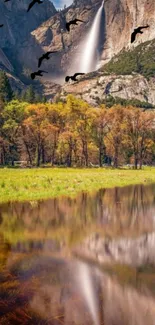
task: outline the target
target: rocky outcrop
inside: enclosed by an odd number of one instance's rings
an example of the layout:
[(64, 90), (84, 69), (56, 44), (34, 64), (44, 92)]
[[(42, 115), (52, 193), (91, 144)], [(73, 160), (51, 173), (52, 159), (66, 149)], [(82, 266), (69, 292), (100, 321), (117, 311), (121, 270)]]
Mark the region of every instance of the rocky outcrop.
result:
[(139, 266), (147, 264), (155, 264), (155, 249), (154, 251), (155, 243), (155, 232), (150, 234), (146, 234), (141, 236), (137, 238), (121, 238), (117, 239), (103, 238), (98, 234), (94, 234), (88, 238), (82, 243), (81, 247), (74, 251), (79, 254), (90, 259), (94, 259), (96, 261), (100, 263), (115, 263), (126, 264), (134, 266)]
[(43, 93), (46, 98), (50, 101), (52, 101), (54, 97), (56, 98), (61, 91), (61, 85), (59, 84), (54, 83), (53, 81), (48, 79), (49, 80), (45, 79), (47, 80), (45, 81), (41, 79), (39, 84), (35, 86), (36, 91), (39, 93)]
[(99, 72), (93, 74), (96, 76), (89, 78), (84, 77), (80, 78), (79, 82), (64, 85), (61, 94), (62, 98), (68, 94), (72, 94), (86, 101), (92, 105), (96, 106), (101, 103), (106, 97), (110, 95), (115, 98), (117, 97), (127, 99), (136, 99), (142, 102), (147, 102), (155, 105), (155, 89), (154, 78), (150, 78), (150, 80), (148, 80), (140, 74), (124, 75), (121, 76), (111, 75), (106, 76)]

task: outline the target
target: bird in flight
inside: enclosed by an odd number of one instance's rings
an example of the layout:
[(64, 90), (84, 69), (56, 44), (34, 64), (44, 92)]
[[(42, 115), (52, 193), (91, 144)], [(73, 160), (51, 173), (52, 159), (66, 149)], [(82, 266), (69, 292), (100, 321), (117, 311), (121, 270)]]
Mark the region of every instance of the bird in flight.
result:
[(70, 25), (79, 25), (76, 23), (81, 22), (85, 22), (79, 19), (75, 19), (73, 20), (72, 20), (66, 23), (66, 27), (67, 31), (70, 31)]
[[(34, 5), (34, 4), (39, 3), (37, 4), (41, 4), (44, 2), (40, 0), (33, 0), (29, 5), (28, 9), (27, 10), (28, 13), (30, 10)], [(9, 0), (7, 0), (7, 1), (8, 1)]]
[(48, 72), (41, 70), (39, 70), (36, 72), (31, 73), (31, 79), (34, 80), (36, 76), (43, 76), (42, 72), (43, 73), (48, 73)]
[(76, 77), (79, 75), (83, 75), (86, 73), (76, 73), (72, 76), (66, 76), (65, 81), (67, 82), (71, 79), (73, 81), (77, 81)]
[(57, 53), (57, 51), (48, 51), (48, 52), (42, 55), (38, 60), (38, 67), (40, 67), (42, 63), (42, 62), (44, 59), (49, 60), (50, 59), (49, 55), (53, 53)]
[(0, 28), (4, 26), (4, 24), (0, 24)]
[(3, 2), (7, 2), (11, 0), (6, 0)]
[(141, 26), (135, 29), (134, 30), (132, 34), (131, 35), (131, 43), (133, 43), (135, 41), (136, 37), (137, 34), (140, 33), (138, 34), (143, 34), (142, 28), (143, 29), (151, 27), (148, 25), (145, 26)]

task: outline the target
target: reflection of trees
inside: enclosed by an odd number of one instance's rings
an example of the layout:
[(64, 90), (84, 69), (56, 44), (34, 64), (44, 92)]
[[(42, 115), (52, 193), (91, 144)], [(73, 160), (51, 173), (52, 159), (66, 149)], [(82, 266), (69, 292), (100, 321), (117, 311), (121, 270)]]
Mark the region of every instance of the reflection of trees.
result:
[(4, 239), (2, 235), (0, 233), (0, 269), (5, 266), (9, 255), (11, 251), (11, 246), (8, 242), (4, 241)]
[(109, 206), (110, 223), (112, 224), (117, 223), (120, 227), (120, 229), (125, 228), (127, 229), (136, 227), (137, 228), (142, 226), (144, 222), (147, 223), (151, 223), (154, 211), (154, 190), (149, 187), (145, 187), (142, 185), (137, 186), (131, 186), (124, 188), (117, 188), (109, 190), (106, 190), (105, 201), (105, 206)]
[(153, 228), (154, 223), (155, 195), (155, 185), (147, 186), (139, 185), (137, 186), (129, 186), (124, 188), (104, 189), (100, 190), (94, 194), (82, 193), (73, 199), (64, 197), (45, 201), (20, 203), (5, 204), (0, 206), (1, 220), (1, 228), (3, 232), (11, 232), (12, 236), (19, 231), (24, 233), (26, 230), (29, 234), (38, 233), (46, 235), (50, 232), (60, 231), (63, 238), (63, 231), (66, 236), (68, 231), (73, 234), (88, 230), (93, 226), (98, 227), (102, 230), (109, 229), (116, 232), (145, 230)]

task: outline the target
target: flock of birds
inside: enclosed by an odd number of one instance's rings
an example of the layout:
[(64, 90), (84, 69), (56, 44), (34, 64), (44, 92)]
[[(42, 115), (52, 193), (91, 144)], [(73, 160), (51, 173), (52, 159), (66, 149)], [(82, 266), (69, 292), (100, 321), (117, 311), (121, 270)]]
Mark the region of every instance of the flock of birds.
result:
[[(38, 69), (41, 66), (42, 62), (44, 59), (49, 60), (50, 58), (49, 54), (57, 53), (57, 51), (49, 51), (44, 54), (38, 59)], [(70, 31), (70, 26), (73, 25), (78, 25), (78, 22), (85, 22), (79, 19), (75, 19), (68, 22), (66, 22), (66, 29), (69, 33)], [(42, 70), (38, 70), (38, 71), (31, 73), (31, 79), (35, 79), (36, 76), (43, 76), (43, 73), (49, 73), (46, 71)], [(73, 81), (77, 81), (76, 77), (79, 75), (83, 75), (85, 73), (76, 73), (72, 76), (66, 76), (65, 81), (67, 82), (71, 79)], [(27, 11), (29, 11), (36, 2), (41, 3), (40, 0), (33, 0), (30, 4)], [(8, 1), (10, 0), (6, 0)]]
[[(135, 29), (134, 30), (131, 35), (131, 43), (133, 43), (136, 39), (137, 34), (143, 34), (142, 28), (143, 29), (151, 27), (148, 25), (145, 26), (141, 26)], [(49, 51), (45, 53), (38, 59), (38, 68), (39, 68), (41, 67), (43, 60), (49, 60), (50, 58), (50, 54), (56, 53), (59, 51)], [(70, 22), (66, 22), (66, 29), (69, 33), (70, 31), (70, 26), (73, 25), (78, 25), (78, 22), (85, 22), (79, 19), (75, 19), (73, 20), (68, 21)], [(84, 75), (84, 73), (75, 73), (74, 75), (70, 76), (66, 76), (65, 79), (66, 83), (70, 81), (68, 80), (77, 81), (77, 76), (82, 75)], [(46, 71), (38, 69), (40, 70), (31, 73), (31, 79), (34, 80), (36, 76), (43, 76), (43, 73), (49, 73)], [(27, 12), (29, 12), (33, 6), (37, 3), (37, 4), (41, 4), (44, 2), (40, 0), (32, 0), (28, 7)], [(4, 24), (0, 24), (0, 28), (4, 26)], [(4, 2), (8, 2), (11, 0), (4, 0)]]

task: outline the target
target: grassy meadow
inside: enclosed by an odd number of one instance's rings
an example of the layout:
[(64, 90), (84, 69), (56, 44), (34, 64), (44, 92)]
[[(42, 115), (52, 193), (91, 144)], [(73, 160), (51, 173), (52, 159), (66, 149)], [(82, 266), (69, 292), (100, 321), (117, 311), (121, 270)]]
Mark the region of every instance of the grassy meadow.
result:
[(69, 196), (71, 197), (82, 191), (87, 191), (91, 192), (102, 188), (106, 188), (118, 186), (124, 186), (134, 184), (147, 184), (155, 182), (155, 168), (148, 168), (141, 170), (112, 169), (97, 168), (92, 169), (80, 169), (58, 168), (14, 169), (7, 169), (9, 168), (0, 169), (0, 202), (35, 200), (44, 199), (61, 196)]

